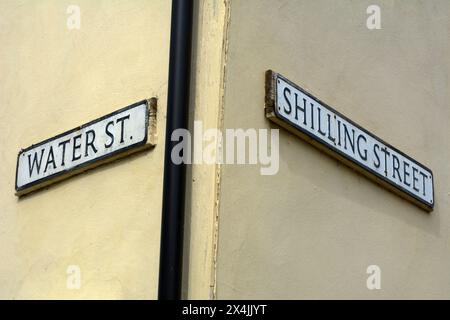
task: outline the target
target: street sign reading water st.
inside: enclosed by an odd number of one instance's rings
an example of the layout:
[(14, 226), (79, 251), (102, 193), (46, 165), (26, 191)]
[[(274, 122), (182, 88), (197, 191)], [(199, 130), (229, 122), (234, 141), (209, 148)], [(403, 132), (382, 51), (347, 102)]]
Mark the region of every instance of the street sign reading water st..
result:
[(156, 144), (154, 140), (156, 125), (156, 98), (142, 101), (126, 107), (76, 128), (58, 135), (22, 150), (18, 154), (16, 174), (16, 195), (22, 195), (99, 165), (147, 148)]
[(432, 211), (434, 206), (433, 175), (431, 170), (377, 137), (313, 96), (300, 87), (279, 74), (269, 70), (266, 74), (266, 117), (297, 135), (305, 139), (317, 147), (343, 162), (401, 196), (409, 200), (428, 211)]

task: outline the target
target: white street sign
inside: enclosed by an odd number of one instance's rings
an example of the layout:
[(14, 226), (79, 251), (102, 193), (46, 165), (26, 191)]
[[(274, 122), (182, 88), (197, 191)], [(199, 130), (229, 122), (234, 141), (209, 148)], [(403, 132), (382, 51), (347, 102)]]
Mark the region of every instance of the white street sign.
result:
[(428, 211), (432, 211), (434, 205), (433, 176), (431, 170), (377, 137), (313, 96), (297, 85), (275, 72), (268, 71), (266, 75), (266, 116), (271, 120), (293, 132), (303, 138), (367, 176), (375, 180), (384, 186), (415, 203)]
[(17, 161), (16, 182), (16, 194), (21, 195), (37, 189), (54, 182), (101, 164), (143, 149), (152, 145), (148, 140), (149, 118), (149, 102), (144, 100), (97, 119), (86, 124), (31, 146), (19, 152)]

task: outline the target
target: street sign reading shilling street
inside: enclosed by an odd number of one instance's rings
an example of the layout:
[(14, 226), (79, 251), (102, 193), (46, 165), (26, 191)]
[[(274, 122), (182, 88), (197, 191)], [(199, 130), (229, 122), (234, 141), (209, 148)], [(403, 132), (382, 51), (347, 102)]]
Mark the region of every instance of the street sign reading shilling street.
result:
[(16, 195), (20, 196), (99, 165), (147, 148), (155, 145), (156, 111), (156, 98), (139, 102), (121, 109), (69, 131), (63, 133), (22, 150), (18, 154), (16, 173)]
[(265, 112), (267, 118), (302, 138), (387, 188), (428, 211), (432, 211), (434, 206), (433, 174), (431, 170), (390, 145), (358, 125), (326, 104), (322, 102), (300, 87), (279, 74), (269, 70), (266, 74), (266, 98)]

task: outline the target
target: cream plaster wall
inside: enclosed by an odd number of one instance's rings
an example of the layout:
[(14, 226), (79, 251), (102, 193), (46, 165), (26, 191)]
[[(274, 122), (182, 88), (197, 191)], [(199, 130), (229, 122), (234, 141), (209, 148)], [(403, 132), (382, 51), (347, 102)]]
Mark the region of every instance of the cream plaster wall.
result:
[[(422, 1), (297, 1), (248, 0), (231, 2), (231, 14), (225, 88), (224, 128), (279, 128), (264, 118), (264, 72), (269, 69), (279, 72), (367, 129), (432, 169), (435, 177), (435, 211), (429, 214), (372, 182), (284, 130), (280, 130), (280, 169), (276, 176), (260, 176), (258, 166), (223, 165), (220, 200), (217, 281), (217, 298), (263, 298), (346, 298), (450, 298), (450, 180), (449, 172), (450, 154), (449, 83), (450, 57), (449, 2), (444, 0)], [(381, 6), (382, 30), (366, 29), (366, 9), (371, 3)], [(368, 290), (366, 286), (366, 267), (377, 264), (382, 272), (381, 290)]]
[[(0, 133), (0, 299), (59, 298), (156, 298), (158, 275), (166, 93), (167, 85), (171, 2), (167, 1), (105, 1), (25, 1), (7, 0), (0, 3)], [(156, 148), (96, 169), (20, 199), (13, 195), (17, 152), (23, 148), (130, 104), (153, 96), (159, 97), (158, 131), (159, 135)], [(77, 4), (81, 10), (81, 30), (69, 30), (66, 26), (68, 4)], [(78, 265), (81, 270), (81, 289), (69, 290), (66, 286), (68, 265)]]
[[(436, 207), (431, 215), (369, 181), (286, 131), (280, 130), (280, 170), (276, 176), (260, 176), (259, 166), (193, 165), (188, 171), (184, 266), (183, 298), (449, 298), (450, 290), (448, 283), (450, 262), (449, 234), (450, 190), (448, 164), (450, 159), (448, 75), (450, 70), (449, 9), (448, 1), (378, 1), (382, 11), (382, 30), (368, 31), (365, 25), (368, 1), (211, 1), (195, 1), (190, 120), (202, 120), (205, 128), (277, 128), (264, 118), (264, 73), (268, 68), (279, 72), (434, 171)], [(0, 118), (4, 124), (0, 128), (0, 298), (156, 298), (157, 288), (170, 20), (170, 1), (81, 1), (81, 30), (66, 29), (67, 1), (3, 1), (0, 5)], [(14, 175), (18, 150), (127, 105), (152, 96), (158, 96), (158, 145), (153, 149), (82, 174), (20, 199), (14, 197)], [(382, 290), (369, 291), (366, 287), (366, 267), (374, 263), (382, 268)], [(66, 288), (68, 265), (81, 267), (81, 289), (72, 291)]]
[[(220, 165), (210, 164), (194, 164), (187, 169), (187, 180), (184, 247), (183, 290), (183, 298), (194, 299), (210, 299), (215, 297), (215, 271), (218, 229), (217, 225), (218, 207), (218, 202), (220, 191)], [(193, 41), (191, 81), (190, 122), (189, 128), (195, 140), (200, 134), (193, 131), (195, 121), (201, 121), (204, 131), (211, 128), (219, 128), (222, 123), (222, 115), (224, 88), (224, 68), (226, 61), (226, 36), (228, 28), (230, 9), (229, 1), (219, 1), (201, 0), (195, 1), (194, 12)], [(204, 147), (211, 142), (204, 142)]]

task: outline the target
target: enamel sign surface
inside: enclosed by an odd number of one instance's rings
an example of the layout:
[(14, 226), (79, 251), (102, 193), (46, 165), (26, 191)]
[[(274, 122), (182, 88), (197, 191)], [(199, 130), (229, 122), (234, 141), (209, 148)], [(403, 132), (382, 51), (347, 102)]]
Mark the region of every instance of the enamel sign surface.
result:
[(135, 152), (154, 145), (149, 140), (149, 108), (152, 103), (156, 109), (156, 98), (139, 102), (97, 119), (79, 127), (46, 140), (22, 150), (18, 153), (16, 176), (16, 195), (21, 195), (32, 191), (98, 165)]
[(310, 142), (314, 145), (401, 196), (409, 200), (428, 211), (432, 211), (434, 206), (433, 175), (431, 170), (377, 137), (313, 96), (302, 88), (275, 72), (267, 71), (266, 76), (266, 117), (285, 128)]

